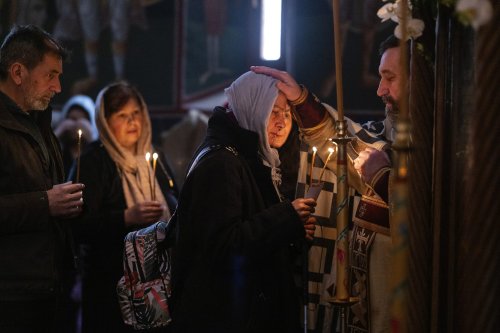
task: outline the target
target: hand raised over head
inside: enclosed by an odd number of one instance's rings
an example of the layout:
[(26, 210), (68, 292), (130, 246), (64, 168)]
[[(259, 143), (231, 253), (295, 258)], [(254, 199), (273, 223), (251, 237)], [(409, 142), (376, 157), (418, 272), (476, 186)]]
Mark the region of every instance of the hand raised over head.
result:
[(250, 69), (254, 72), (258, 74), (262, 74), (270, 76), (278, 80), (277, 87), (284, 94), (288, 100), (292, 102), (296, 100), (300, 97), (302, 92), (302, 88), (290, 74), (285, 71), (281, 71), (270, 67), (262, 66), (251, 66)]

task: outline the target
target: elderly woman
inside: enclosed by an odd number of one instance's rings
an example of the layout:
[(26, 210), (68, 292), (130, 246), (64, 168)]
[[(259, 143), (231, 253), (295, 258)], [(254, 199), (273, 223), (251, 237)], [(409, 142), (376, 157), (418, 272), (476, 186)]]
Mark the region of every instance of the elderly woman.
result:
[(100, 140), (93, 143), (81, 157), (80, 181), (85, 184), (84, 199), (84, 212), (75, 225), (75, 237), (82, 245), (83, 272), (82, 277), (82, 332), (123, 332), (126, 328), (123, 323), (116, 294), (116, 285), (123, 273), (122, 262), (124, 237), (129, 231), (143, 227), (160, 220), (167, 220), (176, 204), (175, 191), (169, 184), (171, 180), (166, 163), (159, 158), (155, 176), (145, 157), (147, 152), (153, 152), (151, 141), (151, 126), (147, 108), (142, 96), (136, 89), (124, 82), (118, 82), (105, 87), (99, 94), (96, 101), (96, 122)]
[(291, 112), (285, 96), (278, 91), (275, 78), (248, 72), (236, 80), (226, 91), (228, 108), (217, 107), (209, 122), (207, 135), (196, 156), (180, 197), (177, 212), (178, 224), (173, 271), (172, 315), (174, 332), (296, 332), (300, 330), (299, 315), (299, 296), (293, 282), (294, 257), (301, 242), (311, 237), (314, 230), (314, 220), (310, 215), (316, 203), (313, 199), (297, 199), (292, 202), (283, 200), (279, 190), (280, 180), (280, 160), (277, 150), (287, 140), (291, 127)]

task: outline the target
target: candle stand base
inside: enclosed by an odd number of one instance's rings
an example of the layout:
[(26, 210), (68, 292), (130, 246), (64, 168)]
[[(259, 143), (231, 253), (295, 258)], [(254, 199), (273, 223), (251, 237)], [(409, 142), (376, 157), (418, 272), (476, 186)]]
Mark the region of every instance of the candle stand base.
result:
[(340, 308), (340, 317), (341, 333), (343, 333), (347, 332), (346, 312), (346, 308), (351, 306), (360, 301), (360, 297), (350, 297), (347, 299), (343, 300), (335, 298), (331, 298), (328, 302), (335, 306), (341, 307)]

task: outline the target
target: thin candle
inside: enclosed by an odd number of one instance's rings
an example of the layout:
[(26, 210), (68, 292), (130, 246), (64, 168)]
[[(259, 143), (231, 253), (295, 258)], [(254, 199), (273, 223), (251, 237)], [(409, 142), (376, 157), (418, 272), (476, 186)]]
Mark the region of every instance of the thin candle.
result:
[(330, 148), (328, 149), (329, 153), (322, 169), (320, 175), (319, 179), (319, 183), (321, 183), (324, 172), (329, 161), (334, 151), (334, 149), (332, 148)]
[(151, 199), (153, 197), (152, 190), (151, 181), (150, 166), (150, 162), (151, 156), (150, 152), (146, 152), (145, 157), (146, 160), (148, 165), (147, 169), (148, 171), (148, 178), (150, 190), (150, 195)]
[(76, 183), (79, 183), (80, 173), (80, 164), (81, 146), (81, 142), (82, 130), (80, 129), (78, 129), (78, 134), (77, 153), (77, 158), (76, 177)]
[(344, 120), (343, 105), (342, 63), (342, 47), (340, 23), (340, 7), (339, 0), (333, 0), (333, 6), (334, 28), (334, 41), (335, 63), (336, 85), (337, 101), (338, 121), (342, 122)]
[(313, 175), (314, 163), (317, 151), (317, 147), (313, 146), (312, 149), (313, 152), (312, 157), (310, 168), (310, 177), (309, 186), (312, 186), (313, 184)]
[(155, 183), (156, 185), (156, 165), (158, 157), (158, 155), (157, 153), (153, 153), (153, 197), (152, 195), (153, 200), (156, 200)]

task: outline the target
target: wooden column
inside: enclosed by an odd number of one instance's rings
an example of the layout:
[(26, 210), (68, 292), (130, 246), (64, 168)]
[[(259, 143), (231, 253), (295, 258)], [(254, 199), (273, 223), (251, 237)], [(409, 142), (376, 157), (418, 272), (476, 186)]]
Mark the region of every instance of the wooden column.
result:
[(476, 34), (476, 43), (474, 51), (475, 86), (470, 119), (464, 133), (467, 138), (466, 161), (464, 177), (465, 181), (464, 202), (464, 222), (457, 230), (458, 241), (456, 255), (456, 290), (455, 307), (456, 333), (472, 332), (498, 332), (500, 321), (498, 314), (500, 310), (500, 227), (499, 223), (500, 209), (499, 197), (500, 181), (499, 165), (500, 161), (500, 95), (498, 91), (500, 84), (500, 31), (498, 25), (500, 18), (500, 2), (490, 1), (494, 7), (494, 13), (490, 23), (480, 28)]

